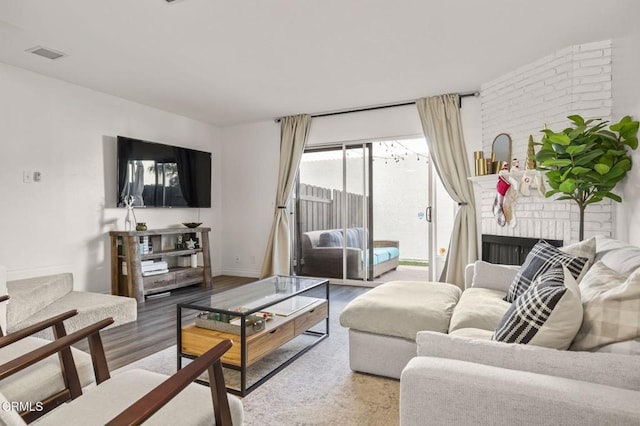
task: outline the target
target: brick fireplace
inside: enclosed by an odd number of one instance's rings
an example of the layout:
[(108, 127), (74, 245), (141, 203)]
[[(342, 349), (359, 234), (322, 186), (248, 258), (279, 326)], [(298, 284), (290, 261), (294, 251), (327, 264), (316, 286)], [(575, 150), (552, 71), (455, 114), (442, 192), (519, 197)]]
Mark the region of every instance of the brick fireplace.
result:
[[(567, 115), (580, 114), (586, 118), (611, 119), (612, 101), (611, 85), (612, 73), (611, 40), (568, 47), (515, 70), (483, 85), (481, 89), (483, 148), (489, 154), (494, 137), (500, 133), (509, 133), (513, 141), (512, 157), (522, 160), (520, 164), (524, 166), (529, 135), (533, 135), (535, 141), (539, 141), (541, 137), (540, 129), (545, 125), (555, 130), (559, 130), (568, 125)], [(559, 201), (541, 196), (534, 192), (529, 197), (520, 195), (515, 205), (516, 227), (499, 226), (492, 212), (492, 207), (496, 191), (497, 175), (473, 177), (476, 200), (479, 235), (485, 234), (528, 238), (561, 240), (568, 244), (578, 240), (579, 212), (575, 202)], [(613, 237), (613, 205), (608, 199), (600, 203), (587, 207), (585, 217), (585, 237), (600, 234)]]

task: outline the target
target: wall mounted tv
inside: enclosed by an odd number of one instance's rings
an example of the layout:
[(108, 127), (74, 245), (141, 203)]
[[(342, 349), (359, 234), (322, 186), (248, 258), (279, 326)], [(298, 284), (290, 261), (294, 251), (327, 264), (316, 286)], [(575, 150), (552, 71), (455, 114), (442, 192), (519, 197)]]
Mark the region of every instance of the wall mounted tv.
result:
[(117, 143), (118, 207), (125, 207), (125, 199), (133, 200), (133, 205), (137, 207), (171, 207), (175, 208), (184, 207), (207, 208), (211, 207), (211, 153), (190, 149), (118, 136)]

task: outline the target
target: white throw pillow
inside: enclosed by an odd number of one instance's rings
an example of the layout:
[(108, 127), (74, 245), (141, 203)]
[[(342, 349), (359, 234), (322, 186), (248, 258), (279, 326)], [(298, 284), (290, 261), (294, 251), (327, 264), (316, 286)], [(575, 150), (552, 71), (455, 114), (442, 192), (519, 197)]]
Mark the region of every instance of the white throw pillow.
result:
[(513, 303), (500, 322), (495, 332), (493, 340), (509, 343), (520, 343), (559, 349), (567, 349), (576, 335), (582, 323), (582, 306), (579, 289), (575, 279), (570, 271), (563, 264), (557, 263), (537, 277), (527, 289)]
[(503, 291), (505, 290), (505, 283), (512, 283), (519, 270), (519, 266), (493, 264), (481, 260), (477, 260), (474, 265), (474, 274), (472, 280), (472, 287), (478, 287)]
[(561, 247), (560, 250), (568, 254), (578, 257), (581, 257), (589, 259), (587, 263), (578, 277), (577, 276), (576, 282), (579, 284), (591, 266), (594, 264), (596, 255), (596, 237), (591, 237), (591, 238), (566, 246)]
[(570, 350), (590, 350), (598, 347), (616, 342), (620, 342), (640, 337), (640, 268), (627, 277), (620, 274), (606, 266), (603, 262), (599, 261), (592, 266), (584, 277), (580, 285), (584, 314), (583, 323), (571, 346)]
[(595, 259), (596, 253), (596, 239), (597, 238), (593, 237), (586, 240), (580, 241), (576, 243), (566, 246), (560, 247), (560, 250), (571, 255), (579, 257), (584, 257), (588, 259), (591, 265), (593, 264)]

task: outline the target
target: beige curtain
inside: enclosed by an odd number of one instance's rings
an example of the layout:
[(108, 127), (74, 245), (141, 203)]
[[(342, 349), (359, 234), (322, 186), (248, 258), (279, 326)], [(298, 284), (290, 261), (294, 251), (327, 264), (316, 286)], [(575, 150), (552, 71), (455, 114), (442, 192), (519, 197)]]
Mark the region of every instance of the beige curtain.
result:
[(467, 153), (463, 136), (459, 106), (460, 98), (455, 94), (418, 99), (416, 103), (432, 161), (438, 174), (451, 198), (460, 205), (455, 218), (452, 234), (443, 272), (440, 281), (452, 283), (464, 289), (464, 270), (467, 264), (477, 260), (477, 242), (475, 206), (472, 184), (468, 179), (470, 172)]
[(281, 274), (288, 275), (290, 271), (290, 239), (289, 216), (286, 207), (295, 179), (299, 166), (300, 161), (308, 136), (311, 120), (310, 115), (299, 115), (281, 118), (281, 135), (279, 169), (276, 198), (276, 209), (274, 213), (274, 219), (265, 256), (261, 273), (261, 277)]

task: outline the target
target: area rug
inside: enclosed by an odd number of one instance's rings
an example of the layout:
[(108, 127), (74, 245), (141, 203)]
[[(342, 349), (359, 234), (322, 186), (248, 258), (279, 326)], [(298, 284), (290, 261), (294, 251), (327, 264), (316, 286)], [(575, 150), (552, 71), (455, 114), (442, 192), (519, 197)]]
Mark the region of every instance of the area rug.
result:
[[(330, 336), (321, 342), (244, 398), (245, 426), (294, 425), (399, 425), (399, 382), (395, 380), (353, 372), (349, 369), (348, 350), (348, 331), (339, 325), (339, 315), (346, 304), (331, 301), (330, 306)], [(175, 346), (116, 370), (113, 374), (132, 368), (141, 368), (165, 374), (173, 374), (176, 370), (176, 350)]]

